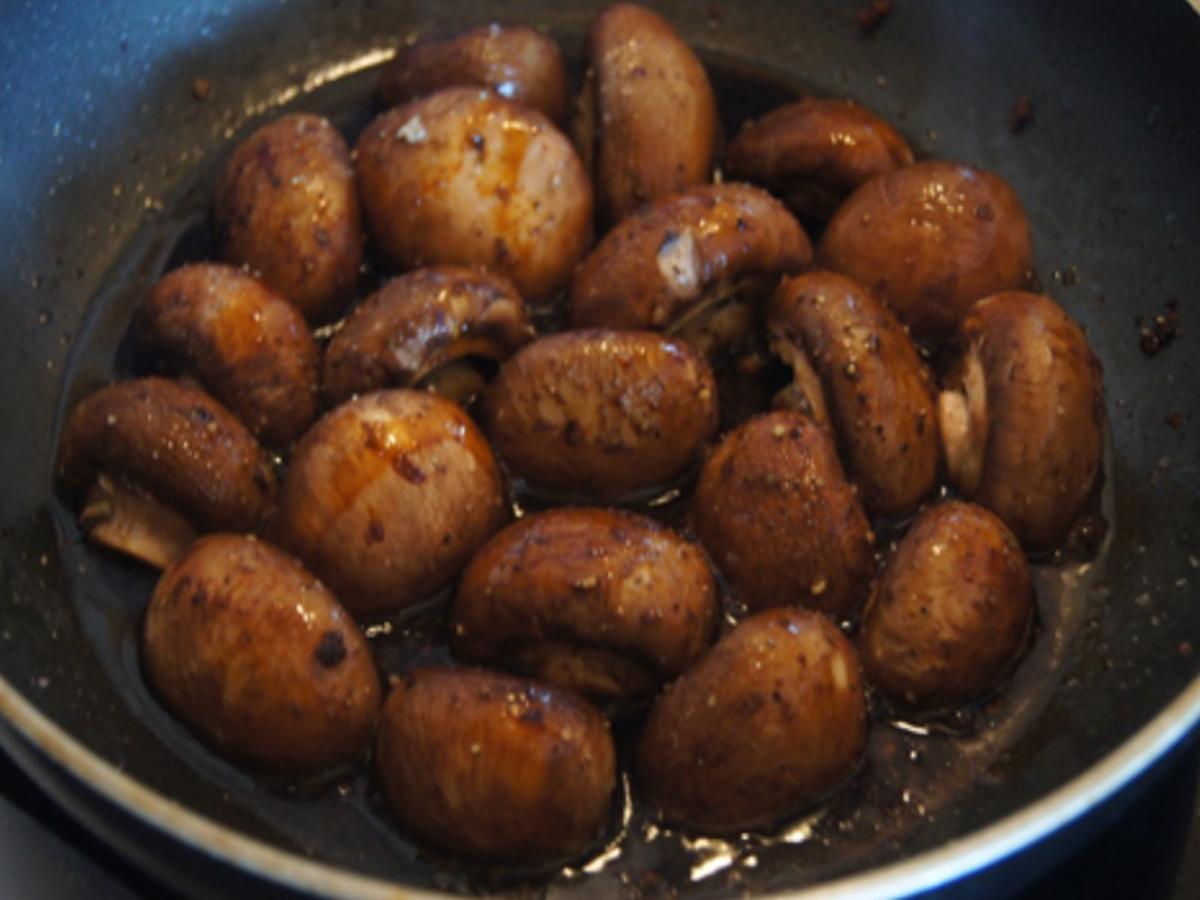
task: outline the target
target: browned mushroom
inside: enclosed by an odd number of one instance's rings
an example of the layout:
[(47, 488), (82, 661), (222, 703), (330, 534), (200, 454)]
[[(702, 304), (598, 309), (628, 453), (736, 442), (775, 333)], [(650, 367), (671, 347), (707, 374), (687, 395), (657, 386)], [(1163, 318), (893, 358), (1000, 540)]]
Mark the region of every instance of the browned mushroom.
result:
[(358, 141), (355, 152), (364, 205), (373, 243), (388, 264), (400, 270), (442, 263), (483, 266), (510, 278), (526, 302), (543, 305), (565, 286), (591, 241), (592, 191), (585, 170), (569, 140), (543, 115), (478, 88), (449, 88), (385, 112), (367, 127)]
[(346, 142), (327, 120), (317, 116), (295, 114), (282, 117), (258, 129), (237, 148), (225, 169), (215, 198), (215, 221), (222, 258), (247, 265), (260, 274), (263, 282), (294, 304), (310, 321), (321, 322), (336, 318), (354, 292), (363, 255), (363, 228), (354, 171)]
[(207, 743), (236, 760), (275, 771), (306, 774), (351, 761), (367, 745), (380, 704), (380, 686), (371, 652), (354, 622), (319, 581), (287, 554), (254, 537), (220, 534), (199, 539), (160, 578), (145, 615), (141, 655), (148, 680), (167, 706)]
[(201, 390), (161, 378), (153, 377), (115, 383), (88, 396), (74, 408), (63, 433), (58, 470), (66, 491), (81, 504), (80, 523), (87, 538), (161, 568), (175, 561), (197, 532), (214, 530), (257, 531), (272, 511), (277, 483), (269, 458), (246, 428), (227, 410)]
[(664, 679), (678, 675), (707, 649), (717, 621), (716, 587), (703, 552), (664, 526), (629, 512), (583, 508), (561, 508), (522, 518), (496, 535), (480, 550), (462, 575), (451, 617), (451, 646), (457, 655), (470, 662), (503, 665), (555, 685), (607, 700), (650, 695)]
[(940, 431), (950, 477), (965, 497), (995, 512), (1029, 551), (1052, 551), (1064, 542), (1092, 493), (1100, 467), (1103, 435), (1103, 403), (1100, 367), (1081, 329), (1058, 305), (1045, 296), (1019, 292), (994, 295), (974, 305), (956, 334), (949, 370), (938, 403)]
[(298, 443), (284, 479), (276, 525), (277, 538), (337, 593), (343, 604), (357, 615), (417, 604), (448, 583), (478, 548), (503, 522), (506, 514), (500, 472), (485, 439), (468, 416), (457, 404), (423, 391), (390, 390), (368, 394), (339, 406), (322, 417)]
[(758, 416), (727, 435), (705, 462), (690, 508), (690, 524), (717, 565), (752, 610), (781, 605), (805, 606), (836, 616), (845, 616), (858, 607), (864, 598), (874, 567), (872, 536), (863, 509), (845, 477), (829, 432), (801, 412), (781, 411)]
[(133, 320), (136, 338), (142, 350), (158, 355), (166, 365), (195, 378), (268, 445), (282, 446), (297, 438), (314, 419), (317, 411), (317, 348), (305, 320), (292, 305), (246, 273), (222, 264), (202, 263), (179, 268), (161, 278)]
[(391, 809), (403, 827), (417, 839), (470, 858), (514, 863), (564, 861), (577, 855), (600, 837), (609, 816), (616, 779), (615, 751), (607, 720), (590, 704), (573, 694), (523, 679), (482, 670), (420, 668), (407, 673), (396, 682), (382, 713), (375, 756), (380, 779)]
[[(779, 202), (758, 187), (734, 183), (699, 187), (661, 199), (635, 213), (609, 232), (580, 266), (573, 281), (570, 298), (571, 321), (577, 327), (644, 328), (664, 329), (686, 338), (703, 333), (695, 329), (722, 304), (739, 297), (752, 299), (768, 294), (782, 273), (796, 273), (809, 266), (813, 249), (801, 226)], [(712, 349), (706, 341), (690, 342), (704, 353)]]
[(534, 491), (559, 498), (584, 497), (623, 500), (664, 487), (695, 464), (717, 427), (717, 396), (712, 374), (706, 362), (687, 345), (653, 332), (587, 330), (561, 333), (528, 344), (507, 362), (484, 394), (481, 413), (485, 429), (502, 461)]
[(575, 139), (596, 186), (598, 211), (605, 223), (616, 223), (645, 203), (710, 179), (718, 127), (715, 99), (704, 67), (667, 21), (647, 8), (631, 4), (617, 4), (601, 12), (592, 23), (587, 42), (587, 67), (574, 121)]
[(936, 344), (949, 337), (975, 301), (998, 291), (1022, 288), (1029, 276), (1033, 260), (1028, 220), (1015, 192), (1002, 178), (983, 170), (947, 162), (921, 162), (876, 177), (860, 186), (833, 215), (822, 237), (817, 254), (819, 264), (852, 277), (883, 299), (917, 339)]
[(831, 272), (811, 272), (783, 280), (768, 309), (768, 330), (772, 348), (798, 375), (787, 395), (820, 423), (828, 417), (847, 461), (848, 473), (869, 512), (891, 516), (911, 510), (936, 486), (939, 452), (932, 379), (911, 341), (888, 310), (872, 294), (847, 277)]
[(815, 612), (790, 607), (765, 611), (743, 621), (694, 666), (666, 689), (653, 707), (637, 749), (637, 771), (640, 786), (668, 821), (713, 834), (766, 829), (818, 801), (851, 776), (862, 754), (867, 734), (866, 701), (860, 668), (853, 648), (834, 624)]
[(905, 141), (888, 123), (850, 99), (807, 98), (778, 107), (759, 119), (745, 123), (725, 154), (725, 176), (762, 185), (781, 198), (795, 215), (816, 219), (828, 219), (849, 193), (873, 176), (913, 163), (913, 154)]
[(900, 542), (875, 585), (863, 617), (860, 643), (865, 671), (873, 685), (896, 704), (921, 711), (933, 711), (979, 699), (1009, 671), (1026, 644), (1035, 606), (1027, 563), (1015, 538), (997, 517), (980, 507), (961, 502), (945, 502), (923, 512)]
[(483, 388), (483, 374), (474, 363), (483, 360), (497, 365), (535, 336), (522, 300), (507, 278), (460, 267), (445, 266), (418, 270), (391, 280), (352, 311), (325, 350), (322, 387), (326, 398), (333, 405), (356, 394), (387, 387), (427, 386), (462, 403)]
[(379, 83), (379, 95), (384, 105), (390, 107), (453, 86), (472, 86), (489, 88), (508, 100), (537, 110), (552, 120), (561, 122), (566, 112), (566, 70), (559, 47), (553, 39), (531, 28), (492, 23), (449, 36), (428, 38), (398, 50), (396, 56), (382, 71)]

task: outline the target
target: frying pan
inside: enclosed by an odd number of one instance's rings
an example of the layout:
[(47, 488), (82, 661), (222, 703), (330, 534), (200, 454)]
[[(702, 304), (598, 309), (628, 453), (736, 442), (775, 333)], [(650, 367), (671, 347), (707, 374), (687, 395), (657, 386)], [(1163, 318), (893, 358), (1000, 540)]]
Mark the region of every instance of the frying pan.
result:
[[(898, 124), (924, 155), (970, 161), (1004, 174), (1026, 201), (1044, 285), (1084, 326), (1105, 368), (1110, 435), (1103, 509), (1110, 528), (1094, 560), (1070, 559), (1039, 573), (1040, 635), (1003, 699), (950, 726), (959, 734), (916, 734), (903, 723), (877, 725), (867, 766), (850, 791), (776, 840), (730, 848), (671, 836), (650, 842), (639, 813), (617, 859), (553, 878), (550, 894), (587, 896), (676, 890), (687, 896), (816, 891), (822, 896), (898, 895), (941, 886), (967, 893), (1017, 886), (1045, 857), (1121, 799), (1200, 719), (1200, 476), (1195, 437), (1200, 421), (1194, 309), (1200, 296), (1200, 87), (1200, 17), (1183, 2), (1095, 4), (1086, 0), (976, 4), (907, 0), (868, 38), (855, 25), (858, 2), (656, 4), (718, 75), (727, 107), (753, 113), (797, 89), (854, 97)], [(369, 779), (300, 786), (261, 785), (207, 753), (159, 709), (139, 676), (133, 637), (152, 576), (85, 549), (53, 491), (52, 464), (63, 409), (107, 377), (133, 308), (164, 266), (205, 252), (204, 209), (224, 148), (281, 108), (325, 111), (350, 134), (370, 118), (371, 70), (400, 39), (491, 19), (487, 3), (336, 2), (156, 3), (116, 0), (102, 4), (6, 4), (0, 11), (0, 335), (0, 408), (6, 428), (0, 436), (0, 733), (6, 750), (79, 817), (160, 875), (194, 894), (217, 893), (250, 878), (258, 889), (370, 896), (510, 887), (530, 874), (476, 871), (417, 850), (379, 814)], [(503, 4), (504, 18), (548, 27), (572, 54), (599, 4), (520, 1)], [(1173, 303), (1180, 333), (1154, 357), (1142, 352), (1139, 327), (1168, 312)], [(1032, 101), (1036, 119), (1019, 137), (1008, 130), (1009, 109), (1023, 95)]]

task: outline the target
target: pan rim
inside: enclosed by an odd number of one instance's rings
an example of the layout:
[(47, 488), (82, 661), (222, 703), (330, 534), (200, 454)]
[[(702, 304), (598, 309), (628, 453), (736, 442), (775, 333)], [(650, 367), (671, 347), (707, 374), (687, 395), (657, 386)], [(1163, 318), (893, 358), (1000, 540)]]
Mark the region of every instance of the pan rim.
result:
[[(1150, 721), (1105, 756), (1063, 784), (1018, 811), (980, 829), (912, 857), (808, 887), (773, 893), (768, 896), (821, 900), (906, 896), (940, 887), (977, 872), (1047, 838), (1119, 792), (1177, 745), (1200, 721), (1200, 675)], [(0, 716), (23, 739), (103, 799), (154, 830), (198, 852), (251, 875), (298, 892), (338, 898), (435, 900), (455, 896), (398, 884), (304, 858), (228, 828), (150, 788), (113, 766), (51, 720), (4, 678), (0, 676)], [(7, 747), (12, 735), (0, 728), (0, 743)], [(17, 753), (12, 755), (17, 764), (36, 777)]]

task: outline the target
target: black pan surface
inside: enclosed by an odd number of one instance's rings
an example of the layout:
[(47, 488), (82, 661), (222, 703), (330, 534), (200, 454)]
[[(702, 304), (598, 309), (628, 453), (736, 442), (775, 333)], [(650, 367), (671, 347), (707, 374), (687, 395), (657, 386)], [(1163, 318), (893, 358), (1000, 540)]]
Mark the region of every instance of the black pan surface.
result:
[[(859, 784), (822, 815), (796, 823), (790, 840), (731, 847), (648, 837), (648, 824), (635, 816), (621, 856), (592, 876), (558, 876), (553, 892), (600, 893), (625, 881), (651, 894), (669, 885), (696, 896), (796, 888), (912, 856), (1006, 819), (1140, 737), (1151, 757), (1171, 742), (1147, 740), (1146, 724), (1181, 695), (1180, 717), (1195, 716), (1200, 626), (1200, 479), (1196, 453), (1198, 345), (1190, 324), (1200, 295), (1200, 77), (1200, 18), (1184, 3), (1096, 4), (904, 2), (870, 38), (857, 28), (857, 3), (658, 4), (714, 71), (732, 108), (754, 113), (795, 89), (854, 97), (897, 123), (924, 155), (958, 159), (996, 170), (1015, 186), (1029, 210), (1045, 289), (1083, 323), (1105, 368), (1111, 433), (1105, 511), (1112, 529), (1094, 562), (1067, 561), (1039, 576), (1042, 635), (1004, 700), (942, 735), (879, 726)], [(205, 252), (203, 218), (213, 174), (231, 143), (283, 108), (323, 111), (350, 135), (369, 120), (372, 68), (400, 39), (490, 18), (485, 3), (363, 3), (95, 4), (64, 11), (37, 4), (0, 10), (0, 245), (1, 408), (0, 492), (0, 673), (11, 688), (103, 761), (203, 816), (283, 850), (366, 875), (429, 888), (509, 886), (517, 875), (473, 871), (420, 854), (377, 814), (368, 780), (288, 788), (257, 783), (208, 754), (160, 710), (140, 680), (132, 638), (152, 577), (81, 548), (70, 519), (53, 498), (52, 463), (58, 419), (74, 398), (112, 376), (114, 355), (132, 310), (165, 265)], [(571, 55), (598, 4), (506, 3), (504, 19), (548, 26)], [(1170, 313), (1178, 319), (1179, 335), (1152, 357), (1142, 351), (1139, 324)], [(1036, 119), (1019, 137), (1009, 132), (1009, 110), (1022, 95), (1032, 100)]]

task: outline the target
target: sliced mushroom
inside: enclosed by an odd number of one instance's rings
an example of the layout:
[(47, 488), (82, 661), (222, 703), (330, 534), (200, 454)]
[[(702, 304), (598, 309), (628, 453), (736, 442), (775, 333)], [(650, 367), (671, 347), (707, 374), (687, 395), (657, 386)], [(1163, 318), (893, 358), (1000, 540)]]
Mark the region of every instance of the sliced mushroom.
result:
[(1029, 551), (1050, 551), (1061, 545), (1091, 496), (1099, 472), (1103, 438), (1103, 398), (1100, 366), (1079, 326), (1047, 296), (1011, 291), (990, 297), (974, 305), (955, 336), (949, 369), (938, 404), (940, 430), (950, 476), (965, 497), (995, 512)]
[(449, 88), (383, 113), (364, 130), (354, 150), (371, 240), (387, 264), (400, 270), (435, 264), (479, 265), (510, 278), (526, 302), (546, 306), (567, 283), (592, 239), (592, 188), (571, 142), (543, 115), (479, 88)]
[(929, 160), (874, 177), (856, 190), (835, 213), (824, 233), (817, 251), (818, 265), (849, 275), (879, 296), (919, 340), (937, 345), (949, 337), (975, 301), (996, 292), (1023, 288), (1030, 275), (1033, 259), (1028, 219), (1014, 190), (999, 176), (973, 167)]
[(728, 177), (760, 184), (782, 198), (787, 207), (798, 216), (824, 220), (829, 218), (849, 193), (873, 176), (912, 164), (914, 155), (902, 137), (886, 122), (850, 99), (808, 98), (780, 106), (758, 120), (746, 122), (730, 144), (725, 156), (725, 173)]
[(561, 508), (522, 518), (493, 537), (473, 559), (461, 578), (451, 617), (451, 646), (457, 655), (470, 662), (501, 665), (550, 683), (602, 699), (621, 699), (649, 695), (666, 679), (677, 676), (707, 649), (716, 624), (717, 590), (703, 552), (661, 524), (631, 513), (605, 509)]
[(716, 564), (751, 609), (788, 605), (804, 606), (834, 616), (848, 616), (863, 602), (874, 569), (873, 538), (863, 509), (844, 474), (828, 431), (797, 411), (779, 411), (756, 417), (725, 436), (704, 464), (688, 515), (691, 525)]
[(499, 364), (535, 336), (521, 298), (507, 278), (460, 267), (443, 266), (418, 270), (392, 280), (354, 309), (324, 351), (323, 392), (332, 405), (353, 395), (387, 387), (427, 386), (462, 403), (482, 389), (484, 376), (470, 377), (477, 361)]
[(779, 202), (758, 187), (732, 183), (699, 187), (655, 201), (612, 229), (578, 268), (570, 294), (570, 317), (575, 327), (652, 328), (697, 338), (702, 353), (734, 342), (752, 327), (753, 316), (741, 312), (731, 316), (732, 329), (713, 323), (713, 317), (723, 315), (721, 306), (737, 299), (752, 301), (770, 294), (780, 274), (800, 272), (811, 262), (812, 248), (802, 227)]
[(379, 83), (379, 96), (385, 107), (390, 107), (452, 86), (473, 86), (489, 88), (504, 98), (539, 111), (554, 121), (562, 121), (566, 110), (566, 69), (558, 46), (553, 39), (531, 28), (492, 23), (449, 36), (429, 38), (399, 49), (395, 57), (382, 71)]
[(353, 164), (345, 141), (329, 121), (316, 115), (286, 115), (260, 128), (238, 146), (225, 169), (215, 198), (215, 222), (222, 259), (251, 266), (266, 284), (296, 306), (313, 323), (335, 319), (354, 292), (363, 255), (363, 225)]
[(283, 481), (275, 535), (336, 593), (343, 604), (356, 614), (398, 609), (418, 603), (449, 583), (484, 541), (503, 524), (506, 513), (501, 475), (488, 444), (467, 414), (457, 404), (423, 391), (389, 390), (368, 394), (342, 404), (323, 416), (298, 443)]
[(616, 223), (645, 203), (710, 179), (718, 126), (715, 99), (704, 67), (670, 24), (651, 10), (632, 4), (617, 4), (601, 12), (592, 23), (587, 42), (587, 68), (574, 122), (575, 138), (596, 185), (598, 211), (603, 222)]
[(116, 383), (87, 396), (73, 411), (64, 430), (58, 470), (66, 491), (81, 504), (80, 522), (88, 538), (161, 568), (177, 560), (195, 533), (214, 530), (255, 531), (262, 527), (273, 508), (277, 483), (269, 458), (246, 428), (227, 410), (201, 390), (162, 378), (153, 377)]
[(798, 374), (791, 390), (820, 422), (827, 408), (852, 481), (858, 485), (866, 509), (880, 515), (897, 515), (913, 509), (936, 485), (939, 455), (932, 379), (911, 341), (892, 315), (872, 294), (847, 277), (831, 272), (811, 272), (783, 280), (768, 309), (768, 335), (774, 351)]
[(221, 264), (203, 263), (181, 267), (163, 277), (137, 312), (133, 326), (141, 350), (159, 356), (162, 363), (195, 378), (268, 445), (282, 446), (297, 438), (314, 419), (317, 411), (317, 347), (305, 320), (292, 305), (245, 272)]

